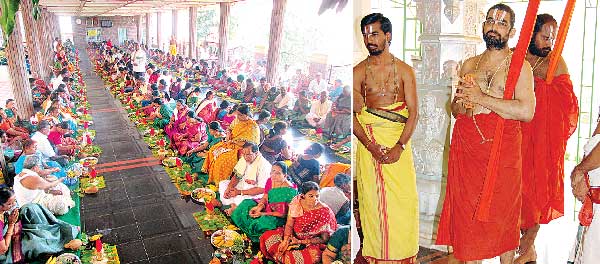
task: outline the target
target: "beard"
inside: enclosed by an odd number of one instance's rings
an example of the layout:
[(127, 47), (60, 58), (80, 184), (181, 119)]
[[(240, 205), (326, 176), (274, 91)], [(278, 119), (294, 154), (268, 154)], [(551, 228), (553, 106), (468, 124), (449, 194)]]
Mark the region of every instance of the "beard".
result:
[(540, 57), (547, 57), (548, 55), (552, 50), (550, 47), (540, 48), (538, 48), (535, 44), (535, 42), (531, 42), (529, 45), (529, 52), (534, 55)]
[(368, 45), (367, 48), (371, 56), (377, 56), (382, 54), (385, 48), (382, 49), (378, 49), (378, 47), (373, 45), (374, 46)]
[(490, 30), (482, 36), (486, 44), (487, 49), (494, 49), (499, 50), (505, 48), (507, 45), (508, 40), (506, 39), (507, 40), (502, 39), (502, 37), (498, 32)]

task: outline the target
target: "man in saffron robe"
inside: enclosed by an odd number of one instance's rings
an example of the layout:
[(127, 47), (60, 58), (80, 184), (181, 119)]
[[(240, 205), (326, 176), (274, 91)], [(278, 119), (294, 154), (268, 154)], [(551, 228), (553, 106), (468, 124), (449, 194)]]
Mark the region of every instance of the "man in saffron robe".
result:
[(537, 18), (526, 58), (532, 67), (533, 72), (536, 101), (536, 109), (532, 122), (521, 123), (523, 139), (522, 143), (523, 165), (523, 202), (521, 220), (521, 228), (523, 233), (519, 249), (519, 256), (514, 263), (523, 263), (536, 261), (536, 252), (533, 244), (540, 226), (564, 215), (564, 156), (568, 139), (576, 129), (578, 117), (578, 103), (575, 95), (566, 64), (561, 57), (551, 84), (545, 83), (553, 44), (558, 28), (556, 20), (550, 14), (539, 14)]
[[(488, 10), (482, 33), (487, 49), (481, 54), (466, 60), (459, 73), (463, 77), (451, 106), (453, 115), (456, 119), (450, 147), (446, 193), (439, 226), (436, 244), (453, 246), (454, 252), (453, 257), (467, 263), (477, 263), (481, 260), (500, 256), (501, 263), (513, 263), (515, 250), (519, 244), (520, 231), (522, 162), (521, 157), (521, 121), (528, 122), (533, 118), (535, 107), (535, 98), (531, 68), (528, 62), (523, 63), (512, 100), (503, 100), (506, 81), (512, 54), (507, 44), (509, 38), (513, 37), (516, 32), (514, 25), (515, 19), (513, 9), (503, 4), (496, 4)], [(496, 125), (500, 118), (505, 119), (498, 163), (488, 166), (492, 148)], [(491, 197), (491, 201), (479, 199), (481, 197)], [(496, 168), (498, 173), (491, 173), (488, 177), (488, 170), (494, 171)]]
[(409, 140), (416, 126), (418, 114), (415, 76), (412, 68), (388, 52), (392, 36), (390, 20), (379, 13), (373, 13), (360, 20), (364, 43), (370, 55), (353, 69), (354, 89), (354, 103), (353, 132), (360, 142), (357, 146), (356, 159), (356, 170), (360, 216), (364, 238), (362, 253), (364, 257), (373, 263), (386, 263), (391, 262), (404, 264), (415, 263), (418, 250), (419, 226), (418, 195), (416, 189), (416, 177)]

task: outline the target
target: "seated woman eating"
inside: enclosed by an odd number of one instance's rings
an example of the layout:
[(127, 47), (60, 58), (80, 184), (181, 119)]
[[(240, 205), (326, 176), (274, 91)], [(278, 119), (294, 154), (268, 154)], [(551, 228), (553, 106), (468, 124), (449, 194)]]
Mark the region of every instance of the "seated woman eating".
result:
[(215, 99), (214, 101), (214, 96), (213, 91), (207, 91), (207, 92), (204, 99), (200, 102), (197, 108), (195, 108), (196, 115), (204, 121), (204, 122), (209, 123), (215, 120), (216, 116), (216, 107), (217, 107)]
[(290, 159), (292, 155), (290, 147), (287, 143), (283, 138), (287, 131), (287, 122), (279, 121), (274, 124), (272, 129), (270, 129), (269, 134), (265, 138), (263, 142), (260, 147), (260, 150), (263, 156), (271, 163), (285, 160)]
[(164, 130), (170, 141), (174, 141), (174, 134), (183, 134), (185, 131), (185, 123), (188, 118), (188, 111), (187, 106), (183, 100), (177, 100), (175, 109), (173, 112), (169, 122), (165, 127)]
[(258, 150), (258, 146), (251, 142), (246, 142), (242, 148), (242, 156), (235, 166), (230, 180), (226, 180), (220, 181), (219, 186), (220, 199), (221, 205), (227, 205), (232, 206), (225, 211), (229, 216), (238, 205), (246, 199), (258, 199), (262, 198), (271, 168), (270, 163), (264, 159)]
[(208, 136), (206, 132), (206, 124), (202, 120), (195, 116), (193, 111), (189, 111), (185, 122), (180, 124), (180, 133), (173, 133), (173, 145), (177, 150), (180, 155), (185, 155), (188, 151), (197, 147), (207, 141)]
[(320, 168), (320, 164), (317, 159), (320, 157), (323, 152), (324, 148), (320, 143), (313, 143), (304, 151), (304, 155), (298, 156), (291, 166), (290, 175), (293, 182), (300, 186), (303, 183), (309, 181), (319, 182)]
[(238, 152), (247, 141), (255, 144), (259, 144), (259, 129), (257, 124), (251, 117), (250, 109), (248, 105), (242, 104), (237, 109), (236, 113), (237, 117), (228, 129), (227, 138), (223, 141), (210, 148), (206, 157), (206, 161), (203, 165), (202, 171), (209, 174), (209, 178), (208, 182), (217, 183), (227, 179), (231, 176), (234, 167), (239, 159)]
[(331, 235), (337, 228), (337, 224), (333, 213), (330, 208), (326, 205), (319, 201), (319, 186), (314, 182), (308, 182), (302, 183), (301, 194), (295, 197), (290, 203), (287, 221), (284, 228), (282, 227), (274, 230), (266, 231), (260, 238), (260, 244), (261, 252), (269, 259), (279, 263), (295, 263), (299, 264), (310, 263), (320, 263), (322, 254)]
[(156, 110), (155, 111), (150, 117), (154, 118), (154, 127), (158, 129), (164, 129), (166, 125), (170, 123), (170, 119), (173, 114), (173, 111), (170, 106), (166, 103), (164, 101), (162, 98), (156, 98), (154, 102), (157, 106), (158, 105)]
[[(224, 129), (229, 129), (229, 128), (233, 122), (237, 117), (237, 111), (238, 105), (234, 104), (232, 105), (231, 105), (227, 108), (223, 110), (223, 108), (217, 115), (217, 120), (221, 122), (220, 123)], [(221, 116), (221, 118), (218, 117)]]
[(75, 152), (80, 149), (80, 145), (76, 140), (71, 137), (65, 137), (65, 134), (70, 134), (71, 132), (68, 122), (61, 122), (53, 127), (50, 131), (48, 135), (48, 139), (56, 148), (59, 155), (74, 156)]
[(183, 161), (191, 165), (191, 173), (197, 173), (199, 178), (205, 182), (208, 180), (208, 175), (201, 172), (202, 167), (204, 163), (206, 155), (206, 151), (222, 140), (225, 136), (224, 131), (220, 126), (219, 122), (214, 121), (208, 124), (208, 135), (207, 140), (201, 143), (197, 146), (188, 150), (185, 155), (181, 157)]
[(22, 172), (15, 176), (13, 189), (14, 188), (17, 200), (20, 205), (24, 205), (30, 203), (37, 203), (45, 207), (56, 215), (62, 215), (67, 213), (75, 204), (71, 197), (69, 188), (62, 183), (65, 178), (49, 181), (43, 178), (39, 175), (43, 169), (38, 165), (39, 161), (37, 155), (27, 156), (24, 162)]
[(45, 162), (42, 158), (42, 154), (37, 150), (37, 142), (31, 139), (28, 139), (23, 142), (23, 154), (19, 157), (15, 163), (15, 173), (18, 174), (22, 172), (24, 162), (27, 156), (34, 155), (38, 156), (38, 165), (41, 169), (41, 173), (38, 173), (41, 177), (50, 180), (54, 180), (57, 178), (66, 177), (66, 172), (61, 165), (54, 161), (49, 160)]
[(57, 100), (53, 100), (48, 111), (46, 115), (46, 120), (50, 121), (52, 125), (53, 124), (57, 124), (61, 122), (68, 122), (70, 129), (75, 133), (77, 129), (77, 122), (76, 118), (72, 114), (71, 109), (67, 107), (62, 105), (60, 100), (56, 99)]
[(297, 194), (296, 185), (287, 180), (287, 173), (288, 167), (284, 163), (279, 161), (274, 163), (271, 168), (270, 177), (265, 186), (263, 197), (258, 203), (252, 199), (247, 199), (241, 202), (233, 212), (231, 216), (233, 223), (237, 226), (254, 242), (259, 242), (259, 238), (265, 231), (275, 229), (285, 224), (287, 216), (288, 206), (291, 201)]
[(60, 253), (66, 248), (76, 250), (82, 245), (82, 241), (76, 238), (79, 232), (79, 227), (70, 224), (57, 219), (45, 208), (37, 204), (27, 204), (18, 209), (16, 197), (13, 191), (7, 188), (0, 188), (0, 229), (3, 233), (0, 237), (0, 263), (31, 263), (46, 255)]
[(29, 132), (24, 128), (18, 127), (16, 126), (11, 118), (8, 118), (5, 112), (1, 107), (0, 110), (0, 129), (4, 131), (5, 131), (8, 136), (8, 143), (10, 144), (16, 140), (21, 141), (27, 139), (29, 136)]

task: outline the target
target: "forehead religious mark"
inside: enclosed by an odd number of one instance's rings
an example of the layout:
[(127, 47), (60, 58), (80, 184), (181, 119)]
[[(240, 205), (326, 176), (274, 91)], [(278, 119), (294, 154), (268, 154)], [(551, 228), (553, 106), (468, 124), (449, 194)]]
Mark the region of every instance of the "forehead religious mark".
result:
[(507, 12), (503, 10), (500, 10), (496, 8), (497, 9), (493, 9), (493, 12), (491, 18), (497, 21), (501, 21), (506, 22), (506, 20), (504, 20), (506, 16)]
[(555, 37), (556, 35), (556, 27), (553, 26), (555, 25), (548, 25), (548, 26), (543, 28), (544, 33), (547, 33), (549, 37)]
[(372, 34), (377, 31), (374, 27), (373, 24), (369, 24), (364, 27), (364, 30), (365, 34)]

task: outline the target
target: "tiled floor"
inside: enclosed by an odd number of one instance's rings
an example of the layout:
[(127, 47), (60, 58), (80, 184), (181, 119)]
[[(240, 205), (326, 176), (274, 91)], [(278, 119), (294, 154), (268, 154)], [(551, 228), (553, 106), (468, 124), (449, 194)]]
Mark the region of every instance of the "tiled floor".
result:
[[(87, 196), (82, 199), (82, 224), (87, 233), (102, 232), (106, 242), (117, 246), (122, 263), (209, 263), (213, 248), (198, 227), (191, 214), (202, 209), (198, 205), (182, 200), (178, 192), (161, 166), (156, 165), (101, 173), (105, 178), (107, 187), (94, 196)], [(103, 82), (91, 71), (88, 58), (82, 57), (82, 62), (94, 124), (91, 128), (97, 131), (96, 143), (104, 150), (98, 160), (102, 163), (138, 159), (153, 156), (120, 106), (103, 87)], [(147, 161), (138, 161), (126, 165), (139, 164)]]
[[(89, 233), (100, 232), (104, 234), (106, 243), (116, 244), (122, 263), (209, 263), (213, 250), (209, 241), (198, 228), (192, 214), (203, 209), (194, 203), (184, 201), (166, 173), (160, 165), (101, 173), (105, 178), (107, 187), (94, 196), (87, 196), (82, 199), (82, 218), (84, 229)], [(128, 119), (120, 105), (103, 86), (102, 80), (90, 70), (90, 63), (87, 57), (82, 57), (82, 68), (88, 89), (88, 93), (94, 124), (91, 128), (97, 131), (96, 144), (103, 148), (103, 152), (99, 159), (99, 164), (144, 158), (153, 156), (135, 127)], [(291, 129), (289, 133), (290, 143), (296, 152), (301, 152), (311, 143), (299, 135), (298, 131)], [(320, 160), (324, 163), (340, 160), (328, 149)], [(148, 161), (138, 161), (126, 165), (138, 164)]]

